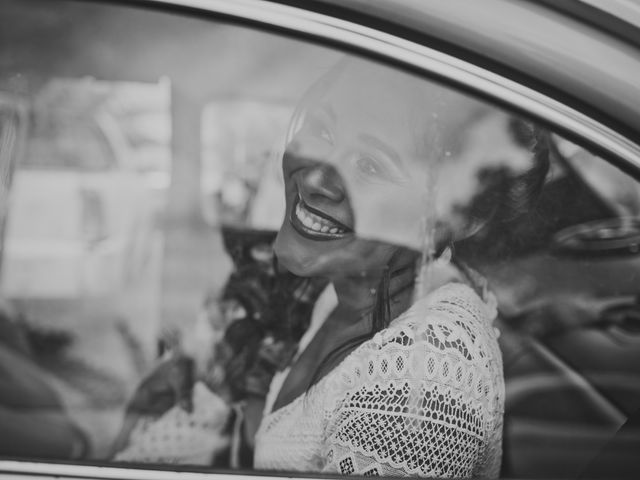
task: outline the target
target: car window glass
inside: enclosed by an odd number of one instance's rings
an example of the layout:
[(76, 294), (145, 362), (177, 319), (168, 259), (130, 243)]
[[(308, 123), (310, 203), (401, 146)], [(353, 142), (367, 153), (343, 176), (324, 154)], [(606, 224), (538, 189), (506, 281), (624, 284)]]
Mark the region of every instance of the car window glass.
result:
[[(638, 327), (640, 271), (640, 183), (608, 160), (533, 121), (435, 81), (333, 49), (239, 24), (99, 3), (1, 0), (0, 86), (0, 431), (0, 458), (11, 458), (240, 471), (267, 470), (333, 474), (571, 478), (632, 462), (626, 452), (639, 435), (632, 429), (640, 403), (640, 331)], [(611, 467), (609, 451), (621, 452)]]

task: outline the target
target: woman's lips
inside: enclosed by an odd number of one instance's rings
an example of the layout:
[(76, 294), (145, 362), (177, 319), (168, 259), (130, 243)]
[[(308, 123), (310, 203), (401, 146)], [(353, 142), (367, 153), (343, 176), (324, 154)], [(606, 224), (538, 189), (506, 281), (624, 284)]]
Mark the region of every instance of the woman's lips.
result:
[(353, 231), (352, 230), (334, 219), (321, 212), (306, 205), (299, 196), (292, 208), (291, 217), (291, 222), (294, 227), (299, 233), (308, 238), (328, 240), (342, 238)]

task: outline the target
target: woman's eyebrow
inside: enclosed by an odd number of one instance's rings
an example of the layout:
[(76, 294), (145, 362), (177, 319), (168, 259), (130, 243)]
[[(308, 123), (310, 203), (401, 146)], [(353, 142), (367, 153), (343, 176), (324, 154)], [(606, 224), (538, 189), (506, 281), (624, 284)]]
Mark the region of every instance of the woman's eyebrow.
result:
[(365, 133), (361, 133), (363, 134), (358, 135), (358, 139), (364, 143), (372, 145), (376, 148), (380, 150), (394, 163), (397, 168), (402, 169), (403, 164), (397, 152), (387, 144), (376, 137)]

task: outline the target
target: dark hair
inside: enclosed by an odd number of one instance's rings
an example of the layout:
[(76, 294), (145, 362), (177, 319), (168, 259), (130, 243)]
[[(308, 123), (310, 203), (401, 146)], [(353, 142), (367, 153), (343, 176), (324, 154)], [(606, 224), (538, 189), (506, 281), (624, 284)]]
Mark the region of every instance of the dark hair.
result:
[(529, 251), (541, 243), (536, 237), (536, 232), (530, 232), (530, 226), (536, 224), (538, 213), (536, 209), (549, 171), (551, 154), (553, 150), (550, 132), (518, 117), (512, 117), (508, 125), (509, 133), (516, 144), (532, 152), (532, 167), (523, 173), (516, 174), (502, 167), (479, 171), (478, 177), (481, 187), (477, 194), (472, 198), (467, 207), (460, 209), (460, 213), (472, 219), (479, 219), (482, 225), (475, 234), (456, 243), (456, 253), (466, 261), (476, 265), (500, 259), (505, 260), (515, 255)]
[(512, 136), (517, 143), (533, 152), (533, 166), (526, 172), (514, 178), (511, 187), (508, 191), (506, 205), (507, 213), (505, 220), (512, 221), (520, 217), (527, 212), (539, 197), (543, 187), (549, 170), (551, 141), (549, 132), (538, 127), (531, 123), (514, 116), (509, 123), (509, 130)]

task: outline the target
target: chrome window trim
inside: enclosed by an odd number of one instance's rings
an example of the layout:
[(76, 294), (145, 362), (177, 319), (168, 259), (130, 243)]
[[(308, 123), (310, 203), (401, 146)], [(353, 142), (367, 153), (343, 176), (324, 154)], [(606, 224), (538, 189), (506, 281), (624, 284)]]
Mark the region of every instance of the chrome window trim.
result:
[[(248, 20), (306, 34), (321, 39), (353, 46), (361, 50), (414, 68), (422, 72), (438, 75), (515, 107), (529, 112), (563, 129), (571, 131), (589, 142), (599, 145), (621, 159), (636, 171), (640, 173), (640, 145), (586, 115), (534, 90), (463, 60), (416, 43), (357, 24), (295, 7), (258, 0), (141, 0), (131, 1), (131, 5), (149, 4), (160, 6), (175, 6)], [(118, 466), (94, 466), (0, 459), (0, 476), (5, 479), (12, 478), (70, 477), (81, 479), (173, 480), (177, 474), (184, 480), (206, 480), (213, 476), (218, 480), (273, 480), (274, 476), (234, 473), (193, 472), (167, 469), (156, 470)], [(284, 474), (283, 478), (301, 478)], [(311, 480), (324, 477), (311, 477), (304, 475)]]
[[(0, 460), (0, 477), (7, 480), (13, 475), (22, 480), (29, 477), (40, 480), (44, 477), (67, 478), (73, 478), (79, 480), (120, 480), (124, 479), (131, 480), (176, 480), (177, 475), (181, 480), (221, 480), (274, 480), (277, 476), (269, 475), (234, 473), (225, 473), (182, 471), (175, 467), (169, 467), (161, 469), (128, 468), (125, 463), (118, 466), (99, 466), (66, 464), (11, 460)], [(305, 475), (305, 480), (327, 480), (322, 477), (313, 477)], [(281, 475), (280, 478), (301, 478), (288, 475)]]

